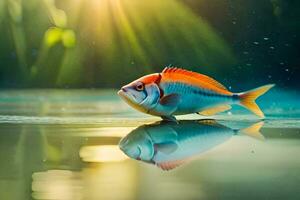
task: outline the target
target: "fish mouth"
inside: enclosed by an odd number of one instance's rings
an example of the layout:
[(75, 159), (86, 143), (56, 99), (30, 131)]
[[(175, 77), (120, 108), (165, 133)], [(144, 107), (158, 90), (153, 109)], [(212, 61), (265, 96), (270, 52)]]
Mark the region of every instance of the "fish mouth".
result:
[(122, 90), (120, 90), (116, 93), (120, 96), (123, 96), (125, 92), (121, 89)]
[(125, 101), (131, 100), (131, 96), (128, 94), (126, 90), (122, 88), (122, 90), (121, 88), (118, 92), (118, 95), (124, 99), (125, 100), (127, 100)]
[(122, 88), (122, 89), (118, 91), (118, 94), (125, 102), (134, 107), (134, 105), (135, 107), (137, 103), (135, 101), (133, 95), (128, 92), (127, 91), (127, 90)]
[(121, 96), (125, 95), (127, 91), (125, 91), (127, 90), (122, 87), (118, 92), (117, 92), (119, 96)]
[(124, 100), (127, 102), (130, 101), (132, 101), (130, 94), (129, 94), (122, 89), (118, 91), (118, 95)]
[(119, 146), (121, 150), (125, 150), (125, 148), (128, 144), (129, 143), (129, 139), (126, 137), (125, 137), (121, 139), (119, 143)]
[(142, 112), (146, 113), (147, 111), (143, 108), (141, 104), (135, 101), (135, 97), (134, 94), (132, 94), (125, 89), (122, 88), (122, 89), (118, 91), (118, 95), (129, 105), (139, 111)]

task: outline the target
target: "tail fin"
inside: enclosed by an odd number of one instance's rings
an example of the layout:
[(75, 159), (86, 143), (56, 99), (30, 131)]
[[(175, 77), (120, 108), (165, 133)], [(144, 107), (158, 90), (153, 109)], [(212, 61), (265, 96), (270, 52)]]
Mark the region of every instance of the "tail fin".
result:
[(237, 132), (245, 134), (249, 136), (260, 140), (264, 140), (264, 137), (260, 132), (261, 127), (265, 124), (264, 123), (263, 121), (259, 122), (258, 122), (254, 124), (249, 127), (242, 129), (241, 129)]
[(238, 94), (238, 95), (240, 99), (240, 104), (242, 105), (258, 116), (262, 118), (264, 118), (264, 114), (263, 113), (256, 103), (255, 100), (260, 96), (267, 92), (270, 89), (276, 85), (272, 84), (267, 84), (269, 85), (262, 86), (258, 88), (245, 92)]

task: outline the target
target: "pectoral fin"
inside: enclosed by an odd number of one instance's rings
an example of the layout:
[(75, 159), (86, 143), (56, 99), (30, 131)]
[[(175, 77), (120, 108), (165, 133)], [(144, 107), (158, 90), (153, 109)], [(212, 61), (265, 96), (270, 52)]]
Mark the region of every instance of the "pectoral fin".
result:
[(176, 119), (173, 115), (172, 117), (173, 112), (177, 110), (178, 106), (180, 103), (181, 99), (179, 94), (174, 93), (172, 94), (171, 94), (164, 96), (160, 99), (159, 104), (156, 108), (157, 109), (161, 111), (161, 116), (163, 120), (176, 122)]
[(165, 154), (169, 154), (177, 150), (178, 146), (176, 143), (170, 141), (170, 142), (155, 144), (154, 147), (155, 151), (159, 151)]
[(231, 106), (229, 105), (219, 105), (217, 106), (208, 108), (200, 112), (198, 112), (198, 114), (206, 116), (210, 116), (220, 112), (223, 112), (231, 109)]
[(164, 106), (173, 107), (177, 107), (180, 102), (180, 95), (175, 93), (174, 94), (170, 94), (162, 97), (160, 100), (160, 104)]

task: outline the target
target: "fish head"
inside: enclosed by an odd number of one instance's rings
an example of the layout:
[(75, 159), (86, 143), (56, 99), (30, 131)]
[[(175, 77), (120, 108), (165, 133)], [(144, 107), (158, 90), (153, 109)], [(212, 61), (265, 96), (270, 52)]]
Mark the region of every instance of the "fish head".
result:
[(141, 126), (131, 132), (126, 136), (122, 138), (119, 144), (119, 148), (129, 157), (138, 160), (146, 161), (151, 161), (154, 155), (154, 148), (153, 143), (150, 137), (145, 129), (145, 126)]
[(151, 108), (155, 107), (158, 102), (160, 98), (160, 90), (157, 84), (157, 80), (159, 79), (160, 75), (158, 74), (151, 74), (146, 76), (145, 76), (138, 79), (124, 86), (118, 91), (118, 95), (128, 104), (139, 111), (147, 113)]

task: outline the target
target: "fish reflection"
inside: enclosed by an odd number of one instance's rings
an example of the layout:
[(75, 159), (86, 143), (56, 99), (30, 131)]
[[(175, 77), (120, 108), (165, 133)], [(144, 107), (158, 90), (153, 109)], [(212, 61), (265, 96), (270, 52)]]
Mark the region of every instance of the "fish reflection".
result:
[(243, 129), (235, 130), (220, 124), (213, 120), (202, 120), (200, 121), (179, 121), (178, 123), (172, 122), (161, 122), (148, 125), (143, 125), (132, 131), (120, 141), (119, 146), (124, 153), (131, 158), (154, 164), (164, 170), (170, 170), (192, 159), (194, 155), (201, 154), (225, 142), (233, 136), (233, 135), (242, 133), (257, 138), (263, 138), (259, 131), (263, 124), (263, 122), (256, 123), (249, 127)]

